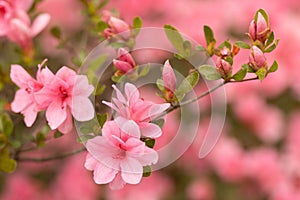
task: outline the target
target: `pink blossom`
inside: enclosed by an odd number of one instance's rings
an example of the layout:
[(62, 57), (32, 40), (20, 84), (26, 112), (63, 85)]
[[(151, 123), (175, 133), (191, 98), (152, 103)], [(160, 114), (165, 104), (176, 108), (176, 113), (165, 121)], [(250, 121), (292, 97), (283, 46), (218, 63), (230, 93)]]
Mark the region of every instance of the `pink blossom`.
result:
[(264, 42), (266, 39), (270, 31), (269, 27), (266, 20), (263, 15), (259, 12), (258, 13), (257, 20), (252, 20), (249, 27), (249, 32), (250, 36), (253, 41), (260, 40), (258, 41)]
[(85, 167), (89, 170), (94, 170), (94, 181), (98, 184), (105, 184), (110, 183), (110, 189), (121, 189), (126, 183), (133, 184), (138, 184), (141, 180), (143, 173), (143, 166), (151, 165), (158, 161), (158, 155), (156, 151), (147, 147), (139, 138), (128, 136), (131, 135), (137, 135), (139, 131), (138, 127), (133, 127), (128, 131), (133, 133), (124, 132), (119, 128), (115, 121), (107, 121), (102, 130), (102, 136), (98, 136), (87, 141), (86, 147), (89, 153), (86, 158)]
[(135, 127), (139, 127), (139, 131), (134, 133), (130, 132), (129, 134), (135, 137), (139, 137), (142, 135), (148, 137), (156, 138), (161, 136), (162, 132), (159, 126), (149, 122), (157, 116), (163, 113), (171, 105), (168, 103), (160, 104), (156, 104), (150, 101), (146, 101), (140, 98), (140, 94), (137, 88), (133, 84), (127, 83), (125, 85), (125, 97), (114, 84), (113, 87), (116, 92), (117, 98), (112, 98), (112, 102), (103, 101), (103, 103), (107, 105), (116, 111), (117, 115), (115, 119), (116, 122), (123, 131), (128, 132), (125, 130)]
[(223, 78), (226, 78), (231, 75), (232, 71), (232, 66), (225, 60), (219, 57), (217, 59), (216, 66), (218, 71)]
[[(173, 69), (170, 64), (169, 61), (170, 60), (167, 60), (164, 65), (162, 75), (163, 73), (163, 78), (164, 86), (167, 92), (167, 93), (171, 93), (170, 95), (172, 96), (171, 94), (175, 94), (174, 93), (176, 89), (176, 77), (174, 73)], [(169, 96), (168, 94), (166, 95)], [(172, 98), (171, 96), (170, 98)]]
[(251, 54), (250, 52), (249, 60), (251, 67), (255, 70), (257, 70), (263, 67), (266, 67), (267, 63), (266, 62), (266, 58), (264, 54), (257, 46), (253, 46), (251, 49)]
[(30, 7), (33, 1), (31, 0), (26, 0), (22, 1), (20, 0), (14, 1), (4, 0), (0, 0), (0, 24), (1, 28), (0, 32), (0, 36), (6, 36), (12, 41), (17, 43), (24, 49), (28, 51), (32, 48), (31, 40), (44, 29), (50, 20), (50, 15), (46, 14), (40, 14), (31, 25), (30, 19), (26, 12)]
[(118, 51), (118, 55), (119, 59), (118, 60), (114, 59), (113, 62), (113, 63), (119, 70), (120, 71), (124, 74), (131, 71), (131, 70), (135, 68), (136, 65), (134, 60), (132, 56), (129, 53), (129, 52), (122, 48), (121, 47)]
[(32, 126), (37, 116), (37, 112), (38, 112), (46, 108), (46, 106), (37, 103), (35, 99), (36, 92), (37, 93), (45, 86), (43, 85), (48, 83), (54, 76), (51, 71), (47, 68), (41, 69), (42, 65), (38, 65), (37, 80), (33, 79), (20, 65), (15, 64), (11, 66), (11, 70), (10, 75), (11, 79), (20, 89), (16, 92), (15, 97), (11, 105), (12, 111), (17, 113), (20, 112), (24, 115), (24, 119), (25, 123), (28, 127)]
[(47, 106), (46, 114), (46, 118), (51, 129), (59, 129), (62, 133), (66, 133), (72, 131), (72, 114), (76, 120), (81, 121), (88, 121), (94, 117), (94, 109), (92, 103), (88, 98), (95, 88), (91, 85), (89, 85), (87, 77), (82, 75), (78, 75), (72, 70), (66, 67), (62, 67), (56, 74), (54, 78), (49, 82), (45, 86), (45, 87), (36, 94), (36, 100), (39, 104)]
[(104, 32), (104, 36), (107, 38), (109, 38), (115, 35), (116, 34), (123, 33), (121, 34), (124, 39), (128, 39), (129, 37), (130, 26), (124, 21), (111, 15), (112, 14), (108, 11), (104, 11), (103, 13), (102, 20), (106, 22), (108, 24), (109, 28), (105, 29)]

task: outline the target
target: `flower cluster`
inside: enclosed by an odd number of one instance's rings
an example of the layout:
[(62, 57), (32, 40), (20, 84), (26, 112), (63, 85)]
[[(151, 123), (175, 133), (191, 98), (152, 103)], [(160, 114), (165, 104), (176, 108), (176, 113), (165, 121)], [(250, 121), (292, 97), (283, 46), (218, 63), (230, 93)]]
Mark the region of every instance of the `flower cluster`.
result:
[(50, 15), (46, 14), (41, 14), (31, 23), (30, 19), (27, 12), (32, 5), (33, 1), (31, 0), (0, 0), (0, 36), (6, 36), (12, 41), (18, 44), (26, 51), (31, 51), (32, 45), (32, 39), (44, 29), (50, 20)]
[(60, 132), (65, 133), (72, 131), (72, 114), (77, 121), (86, 121), (92, 119), (94, 116), (94, 109), (92, 103), (88, 98), (94, 90), (93, 86), (88, 84), (88, 80), (86, 76), (82, 75), (78, 75), (72, 70), (66, 67), (62, 67), (55, 75), (46, 67), (42, 69), (42, 64), (38, 66), (38, 70), (36, 75), (36, 79), (32, 78), (23, 68), (22, 66), (15, 64), (11, 66), (11, 71), (10, 76), (12, 81), (20, 88), (16, 93), (14, 100), (11, 105), (11, 111), (23, 113), (25, 123), (28, 127), (32, 126), (37, 117), (37, 113), (40, 111), (46, 110), (46, 118), (51, 129), (58, 129)]
[(113, 87), (116, 92), (116, 98), (112, 98), (112, 102), (103, 101), (103, 103), (115, 110), (117, 114), (114, 120), (106, 122), (102, 130), (102, 136), (96, 136), (95, 138), (88, 140), (86, 146), (89, 153), (86, 160), (85, 167), (90, 170), (94, 170), (94, 178), (95, 182), (101, 184), (110, 183), (110, 188), (115, 189), (119, 189), (123, 187), (125, 183), (136, 184), (140, 182), (143, 174), (143, 168), (152, 164), (155, 164), (158, 160), (158, 155), (156, 151), (146, 146), (145, 142), (140, 140), (144, 138), (157, 138), (161, 136), (162, 132), (159, 126), (151, 122), (153, 120), (170, 106), (168, 103), (160, 104), (156, 104), (152, 102), (141, 99), (138, 89), (132, 83), (126, 83), (124, 88), (125, 94), (124, 96), (114, 84)]

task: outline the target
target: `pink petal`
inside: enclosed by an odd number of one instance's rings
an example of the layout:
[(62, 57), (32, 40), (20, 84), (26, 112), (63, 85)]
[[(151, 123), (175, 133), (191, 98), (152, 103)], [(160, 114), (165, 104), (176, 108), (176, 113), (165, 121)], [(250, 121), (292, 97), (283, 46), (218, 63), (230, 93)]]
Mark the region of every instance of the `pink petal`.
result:
[(127, 104), (127, 101), (124, 96), (120, 91), (115, 85), (112, 85), (112, 86), (116, 93), (118, 100), (124, 104)]
[(114, 179), (109, 185), (110, 189), (115, 190), (119, 190), (123, 188), (125, 186), (126, 182), (124, 182), (121, 176), (121, 173), (119, 172)]
[(141, 135), (139, 127), (133, 120), (129, 120), (122, 117), (117, 117), (115, 120), (115, 121), (118, 125), (121, 130), (125, 133), (133, 137), (141, 138), (140, 137)]
[(68, 108), (67, 115), (67, 116), (65, 120), (58, 128), (59, 131), (64, 134), (70, 133), (73, 129), (73, 121), (71, 113)]
[(74, 86), (77, 76), (76, 72), (65, 66), (64, 66), (58, 70), (56, 74), (56, 76), (64, 81), (70, 86)]
[(87, 121), (93, 119), (93, 118), (95, 114), (94, 107), (92, 103), (87, 97), (77, 96), (75, 97), (73, 97), (72, 108), (72, 113), (74, 117), (77, 121)]
[(17, 91), (15, 95), (14, 100), (11, 105), (12, 111), (17, 113), (20, 112), (28, 106), (28, 105), (33, 104), (32, 97), (32, 95), (27, 93), (25, 90), (26, 89), (21, 89)]
[(16, 1), (15, 4), (17, 7), (23, 10), (28, 11), (31, 7), (32, 5), (34, 0), (14, 0)]
[(12, 41), (17, 43), (21, 46), (23, 47), (29, 45), (29, 43), (31, 43), (30, 33), (30, 29), (27, 24), (22, 21), (18, 19), (12, 19), (10, 22), (10, 28), (8, 34), (7, 32), (7, 37)]
[(128, 63), (123, 61), (117, 60), (114, 59), (113, 62), (114, 66), (123, 72), (126, 73), (132, 70), (134, 68)]
[(94, 87), (93, 86), (89, 84), (88, 79), (85, 75), (77, 75), (76, 81), (75, 84), (73, 91), (73, 96), (77, 96), (88, 97), (93, 93), (94, 89)]
[(89, 152), (86, 156), (86, 158), (85, 162), (84, 167), (89, 170), (94, 170), (96, 167), (98, 162)]
[(52, 102), (47, 109), (46, 114), (46, 118), (51, 129), (53, 130), (57, 128), (66, 120), (67, 116), (67, 108), (66, 103), (65, 103), (60, 100), (55, 100), (57, 101)]
[(34, 98), (38, 105), (43, 108), (47, 108), (53, 101), (56, 101), (57, 97), (57, 95), (54, 91), (47, 87), (44, 87), (44, 88), (34, 94)]
[(114, 104), (110, 103), (112, 102), (102, 101), (102, 103), (108, 106), (114, 110), (119, 113), (120, 112), (119, 108), (117, 108)]
[(52, 82), (55, 77), (55, 75), (50, 71), (48, 67), (46, 67), (43, 69), (41, 69), (40, 65), (37, 73), (37, 80), (44, 85), (48, 85)]
[(163, 77), (164, 87), (168, 90), (174, 92), (176, 88), (176, 77), (174, 73), (173, 69), (170, 64), (169, 61), (170, 60), (167, 60), (164, 65), (162, 75), (163, 73)]
[(49, 14), (40, 14), (34, 21), (31, 27), (31, 37), (34, 37), (38, 34), (47, 26), (49, 22), (51, 17), (50, 16)]
[(118, 172), (117, 170), (107, 167), (99, 162), (94, 170), (94, 181), (98, 184), (106, 184), (112, 181), (115, 177)]
[(107, 137), (105, 138), (109, 138), (113, 135), (120, 137), (121, 137), (121, 131), (119, 127), (118, 126), (115, 121), (106, 121), (102, 129), (102, 136)]
[(134, 66), (136, 65), (134, 60), (130, 53), (126, 50), (123, 48), (119, 48), (118, 53), (119, 58), (120, 56), (119, 60), (129, 63), (132, 67), (136, 67)]
[(127, 159), (122, 160), (121, 164), (120, 162), (121, 170), (122, 171), (121, 174), (122, 178), (126, 183), (133, 184), (138, 184), (141, 180), (143, 172), (143, 168), (141, 164), (136, 160), (128, 157), (125, 158)]
[(146, 136), (144, 137), (156, 138), (160, 137), (162, 134), (161, 128), (158, 125), (150, 123), (143, 123), (143, 125), (140, 125), (141, 135)]
[(130, 83), (126, 83), (125, 86), (125, 93), (127, 97), (127, 100), (131, 103), (129, 104), (133, 104), (139, 99), (140, 95), (138, 90), (135, 85), (134, 85)]
[(133, 149), (129, 152), (127, 152), (127, 155), (134, 158), (134, 159), (138, 160), (138, 161), (142, 166), (153, 165), (151, 164), (156, 164), (158, 160), (158, 153), (153, 149), (146, 147), (144, 147), (144, 151), (142, 155), (141, 155), (136, 152), (135, 153), (135, 149)]
[(27, 127), (31, 127), (35, 121), (37, 116), (37, 112), (36, 109), (35, 104), (31, 104), (31, 105), (26, 108), (26, 109), (22, 111), (22, 113), (24, 116), (24, 121)]
[(10, 77), (13, 82), (18, 86), (21, 88), (24, 88), (28, 87), (28, 82), (34, 82), (35, 80), (26, 72), (22, 66), (16, 64), (12, 64), (11, 66)]
[(161, 114), (170, 107), (170, 104), (169, 103), (165, 103), (163, 104), (152, 104), (154, 105), (150, 108), (149, 115), (150, 113), (149, 117), (153, 119), (154, 118)]

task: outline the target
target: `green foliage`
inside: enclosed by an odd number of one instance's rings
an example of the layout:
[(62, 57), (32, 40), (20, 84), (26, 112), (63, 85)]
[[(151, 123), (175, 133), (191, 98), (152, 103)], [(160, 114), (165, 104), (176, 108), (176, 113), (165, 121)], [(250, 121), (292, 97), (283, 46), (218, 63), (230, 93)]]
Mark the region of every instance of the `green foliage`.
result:
[(103, 126), (107, 120), (108, 116), (108, 113), (101, 114), (97, 113), (97, 119), (99, 124), (102, 129), (103, 127)]
[(132, 27), (134, 30), (134, 35), (137, 36), (139, 34), (140, 30), (142, 27), (142, 21), (140, 17), (135, 17), (133, 20)]
[(257, 76), (259, 79), (260, 80), (262, 81), (266, 76), (268, 71), (267, 70), (267, 69), (263, 67), (264, 68), (261, 68), (255, 72)]
[(94, 85), (96, 85), (98, 81), (97, 73), (96, 73), (104, 64), (107, 59), (107, 55), (103, 54), (104, 55), (101, 55), (97, 57), (89, 63), (88, 68), (87, 75), (89, 82), (93, 84)]
[(7, 148), (0, 150), (0, 170), (6, 173), (11, 173), (15, 171), (17, 164), (15, 160), (11, 158), (10, 159), (10, 155), (9, 152)]
[(162, 79), (157, 79), (156, 84), (156, 85), (160, 91), (165, 92), (164, 83)]
[(166, 34), (169, 40), (174, 47), (178, 52), (179, 55), (183, 57), (186, 55), (186, 51), (183, 45), (184, 44), (184, 40), (181, 35), (177, 29), (170, 25), (165, 25), (164, 28)]
[(161, 128), (164, 126), (165, 122), (165, 120), (163, 119), (159, 119), (151, 122), (157, 125)]
[(276, 72), (278, 69), (278, 65), (277, 60), (276, 62), (275, 60), (268, 71), (269, 73)]
[(141, 70), (138, 72), (138, 76), (139, 78), (145, 76), (149, 73), (150, 69), (150, 64), (146, 64), (146, 65), (142, 67), (137, 66), (136, 68), (138, 71), (141, 67)]
[(99, 21), (97, 24), (96, 29), (98, 32), (102, 32), (107, 28), (109, 28), (109, 26), (106, 22), (102, 21)]
[(247, 72), (251, 73), (255, 73), (255, 72), (252, 67), (248, 64), (244, 64), (243, 63), (242, 68), (247, 70)]
[(254, 19), (256, 22), (257, 20), (258, 16), (258, 12), (259, 14), (260, 12), (266, 21), (269, 27), (269, 19), (268, 15), (265, 10), (261, 9), (259, 9), (256, 13)]
[(45, 145), (46, 135), (40, 132), (36, 135), (35, 141), (38, 147), (43, 147)]
[(182, 100), (186, 94), (192, 90), (197, 84), (199, 80), (199, 73), (197, 71), (193, 71), (183, 80), (175, 92), (175, 95), (176, 97), (179, 102), (182, 101)]
[(219, 73), (215, 67), (210, 65), (203, 65), (199, 67), (198, 66), (198, 71), (203, 75), (206, 80), (216, 80), (221, 79), (221, 77)]
[(150, 176), (152, 171), (150, 166), (144, 166), (143, 169), (143, 177), (149, 177)]
[(236, 81), (240, 81), (244, 79), (247, 73), (247, 69), (245, 68), (240, 69), (236, 74), (234, 74), (232, 78)]
[(0, 131), (1, 131), (8, 137), (12, 134), (13, 130), (13, 123), (11, 119), (8, 114), (5, 113), (1, 115), (0, 118)]
[(250, 49), (251, 48), (249, 44), (245, 42), (241, 41), (236, 41), (235, 44), (237, 47), (244, 49)]
[(154, 147), (155, 143), (155, 139), (150, 138), (146, 138), (144, 141), (147, 147), (152, 148)]
[(53, 26), (55, 27), (52, 27), (50, 31), (51, 35), (57, 39), (61, 39), (62, 33), (61, 34), (61, 29), (57, 26)]
[(205, 25), (204, 26), (204, 33), (207, 46), (208, 46), (212, 43), (215, 43), (216, 41), (214, 37), (214, 34), (212, 30), (209, 26)]

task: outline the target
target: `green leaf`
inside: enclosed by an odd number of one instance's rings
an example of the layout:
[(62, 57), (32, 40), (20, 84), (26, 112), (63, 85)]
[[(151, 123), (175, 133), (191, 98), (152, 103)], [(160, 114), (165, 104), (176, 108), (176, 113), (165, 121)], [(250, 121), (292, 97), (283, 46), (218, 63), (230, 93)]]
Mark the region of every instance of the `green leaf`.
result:
[(165, 25), (164, 28), (166, 34), (169, 40), (172, 44), (177, 51), (178, 49), (179, 54), (185, 55), (185, 50), (183, 46), (184, 41), (181, 35), (178, 31), (177, 29), (170, 25)]
[(151, 122), (157, 125), (161, 128), (164, 126), (165, 122), (165, 120), (163, 119), (159, 119)]
[(95, 92), (95, 96), (99, 96), (99, 95), (103, 94), (103, 93), (106, 88), (106, 86), (104, 85), (99, 86), (97, 87)]
[(143, 169), (143, 177), (149, 177), (150, 176), (152, 171), (150, 166), (144, 166)]
[(38, 147), (43, 147), (45, 144), (46, 136), (42, 133), (38, 133), (36, 137), (36, 143)]
[(192, 48), (191, 42), (187, 40), (183, 42), (183, 47), (185, 51), (185, 54), (188, 58), (191, 54)]
[(218, 49), (220, 49), (220, 50), (224, 48), (225, 47), (227, 47), (230, 51), (232, 48), (232, 47), (231, 43), (227, 40), (225, 41), (219, 45)]
[(56, 131), (54, 134), (54, 138), (58, 138), (64, 135), (65, 134), (60, 133), (62, 132)]
[(205, 47), (201, 46), (196, 46), (195, 49), (197, 51), (206, 51)]
[(199, 73), (197, 71), (193, 71), (182, 81), (178, 88), (175, 92), (175, 95), (179, 102), (180, 101), (181, 101), (187, 93), (191, 91), (197, 84), (199, 80)]
[(260, 81), (261, 79), (261, 81), (266, 77), (267, 73), (267, 69), (265, 68), (260, 68), (260, 69), (256, 71), (256, 74)]
[(241, 41), (236, 41), (235, 44), (237, 47), (244, 49), (250, 49), (251, 48), (250, 45), (245, 42)]
[(107, 60), (108, 56), (104, 54), (101, 55), (93, 59), (88, 65), (88, 69), (87, 74), (86, 72), (89, 82), (92, 83), (94, 85), (98, 84), (97, 83), (98, 78), (97, 75), (97, 70), (98, 70), (102, 67), (106, 60)]
[(248, 64), (243, 64), (242, 67), (243, 69), (247, 70), (247, 72), (251, 73), (255, 73), (255, 72), (252, 67)]
[(278, 69), (278, 65), (277, 61), (274, 61), (269, 70), (267, 71), (271, 73), (277, 71)]
[(140, 77), (146, 76), (149, 72), (150, 68), (150, 64), (146, 64), (146, 65), (142, 67), (142, 69), (139, 74), (139, 78)]
[(237, 73), (233, 75), (233, 79), (236, 81), (240, 81), (244, 79), (247, 73), (247, 69), (243, 69), (242, 67), (242, 69), (237, 72)]
[(104, 0), (97, 6), (97, 10), (99, 10), (105, 7), (109, 1), (110, 0)]
[(278, 45), (274, 44), (272, 45), (268, 48), (265, 50), (264, 51), (265, 53), (269, 53), (273, 51), (276, 47)]
[(5, 113), (1, 115), (0, 126), (0, 131), (1, 129), (3, 133), (8, 137), (12, 134), (13, 130), (13, 123), (10, 117)]
[(216, 41), (214, 37), (213, 31), (212, 30), (209, 26), (205, 25), (204, 26), (204, 33), (207, 45), (208, 47), (210, 43), (215, 43)]
[(109, 27), (107, 23), (103, 21), (101, 21), (97, 23), (97, 28), (96, 26), (97, 30), (97, 31), (102, 32), (107, 28)]
[(7, 137), (3, 134), (1, 132), (0, 137), (0, 150), (4, 148), (7, 144)]
[(216, 80), (221, 79), (221, 77), (219, 73), (215, 67), (210, 65), (203, 65), (199, 67), (198, 66), (198, 71), (206, 78), (204, 79), (211, 80)]
[(51, 28), (50, 32), (52, 36), (58, 39), (61, 39), (61, 31), (59, 27), (57, 26), (55, 26)]
[(142, 26), (142, 21), (140, 17), (136, 17), (133, 19), (133, 23), (132, 28), (137, 30), (133, 30), (135, 31), (135, 35), (139, 35), (137, 34), (139, 33)]
[(274, 39), (275, 39), (274, 32), (271, 32), (271, 33), (266, 43), (266, 46), (268, 46), (273, 43)]
[(1, 157), (0, 160), (0, 170), (6, 173), (11, 173), (15, 171), (17, 165), (16, 161), (8, 157)]
[(84, 134), (86, 135), (81, 135), (81, 136), (77, 138), (77, 142), (83, 144), (84, 144), (89, 140), (95, 137), (94, 135), (88, 134)]
[(144, 141), (146, 145), (146, 146), (150, 148), (153, 148), (155, 144), (155, 139), (149, 138), (148, 138)]
[(9, 142), (10, 146), (11, 146), (15, 149), (17, 149), (21, 147), (22, 145), (20, 141), (16, 140), (10, 140)]
[(108, 113), (101, 114), (97, 113), (97, 119), (101, 128), (103, 128), (103, 126), (107, 120), (108, 116)]
[(163, 92), (165, 91), (164, 84), (163, 80), (161, 79), (157, 79), (156, 84), (159, 90)]

